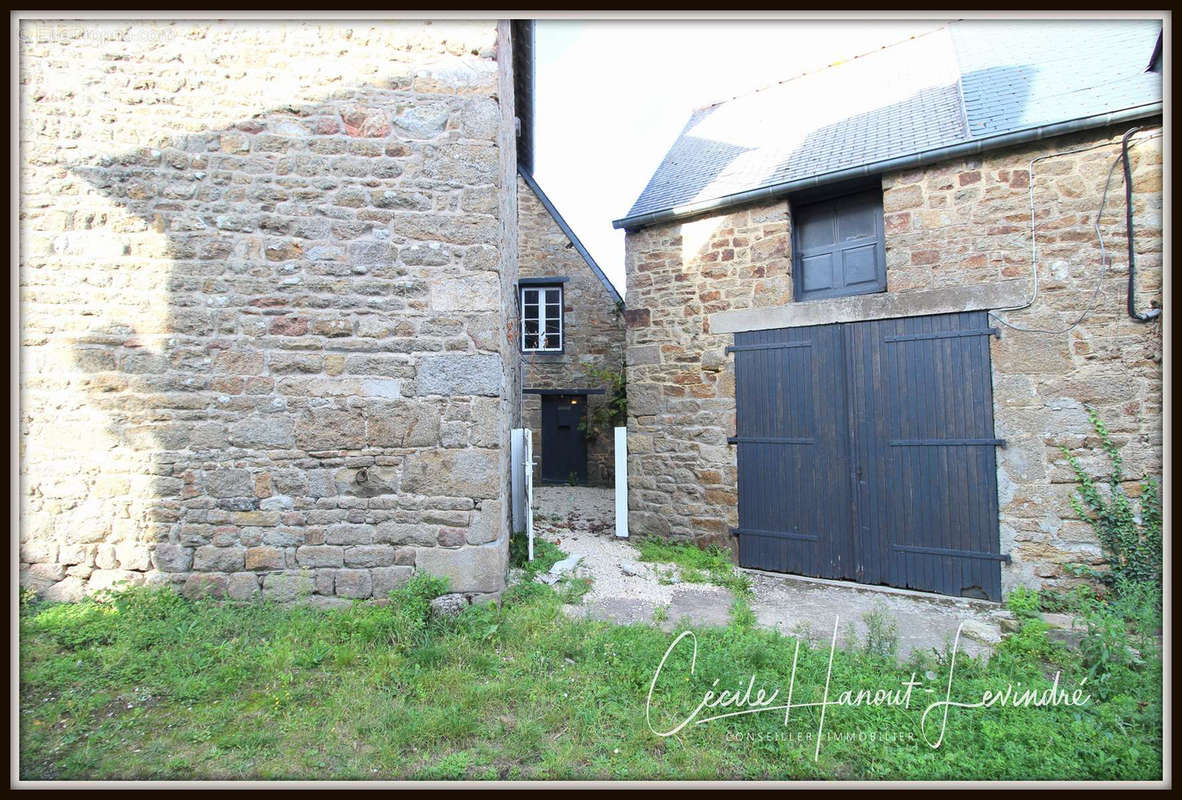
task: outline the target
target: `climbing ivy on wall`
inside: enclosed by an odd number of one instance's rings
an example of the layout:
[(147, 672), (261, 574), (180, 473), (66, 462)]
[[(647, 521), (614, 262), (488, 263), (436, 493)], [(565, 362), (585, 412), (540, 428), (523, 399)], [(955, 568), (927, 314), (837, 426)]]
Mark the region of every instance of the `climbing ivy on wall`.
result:
[(1099, 580), (1120, 593), (1132, 584), (1160, 584), (1162, 577), (1162, 561), (1161, 504), (1158, 484), (1152, 478), (1142, 477), (1139, 508), (1135, 508), (1132, 500), (1124, 490), (1123, 462), (1107, 428), (1094, 409), (1088, 408), (1087, 412), (1101, 443), (1101, 448), (1110, 460), (1111, 470), (1105, 479), (1094, 479), (1082, 467), (1079, 462), (1066, 448), (1061, 448), (1077, 478), (1078, 492), (1071, 500), (1073, 509), (1093, 528), (1101, 545), (1108, 569), (1102, 572), (1080, 565), (1074, 568), (1079, 574)]
[(622, 365), (619, 370), (599, 367), (587, 367), (587, 376), (594, 381), (605, 386), (608, 397), (608, 403), (590, 408), (586, 419), (581, 424), (586, 438), (593, 439), (606, 429), (625, 425), (627, 417), (627, 400), (626, 373)]

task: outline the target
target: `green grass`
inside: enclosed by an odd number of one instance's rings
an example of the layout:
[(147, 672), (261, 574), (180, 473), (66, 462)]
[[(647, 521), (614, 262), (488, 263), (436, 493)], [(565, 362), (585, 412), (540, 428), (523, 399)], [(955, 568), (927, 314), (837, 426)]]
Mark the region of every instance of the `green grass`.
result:
[[(187, 601), (168, 593), (134, 589), (105, 604), (22, 604), (20, 639), (20, 776), (34, 779), (1160, 779), (1162, 728), (1160, 653), (1147, 654), (1143, 664), (1108, 663), (1104, 695), (1081, 707), (952, 710), (943, 744), (934, 750), (919, 737), (920, 717), (929, 700), (926, 694), (909, 708), (829, 707), (818, 760), (814, 760), (817, 708), (799, 708), (785, 726), (781, 711), (685, 727), (677, 736), (657, 737), (646, 723), (645, 702), (655, 670), (675, 636), (646, 625), (620, 626), (567, 618), (555, 588), (526, 582), (507, 591), (502, 606), (473, 606), (452, 620), (429, 618), (426, 600), (442, 589), (438, 581), (419, 578), (400, 590), (389, 605), (359, 604), (335, 611)], [(729, 628), (697, 631), (697, 669), (690, 675), (688, 639), (668, 658), (654, 694), (652, 726), (662, 731), (691, 712), (717, 677), (722, 687), (744, 687), (753, 673), (756, 686), (787, 689), (797, 640), (756, 627), (746, 601), (738, 596)], [(1061, 685), (1073, 685), (1085, 667), (1078, 657), (1053, 646), (1030, 633), (1010, 638), (990, 662), (957, 657), (953, 699), (967, 699), (1012, 682), (1040, 689), (1062, 668)], [(947, 651), (920, 654), (901, 665), (879, 647), (862, 646), (836, 653), (831, 669), (831, 695), (844, 688), (895, 688), (912, 674), (943, 692), (949, 661)], [(801, 645), (793, 703), (818, 700), (829, 672), (827, 641), (819, 649)]]
[(565, 558), (567, 554), (555, 544), (538, 536), (534, 537), (534, 558), (531, 562), (528, 558), (528, 542), (525, 532), (513, 534), (510, 538), (510, 548), (509, 558), (511, 567), (524, 569), (525, 580), (532, 580), (536, 576), (548, 572), (555, 563)]
[(681, 580), (690, 583), (710, 583), (728, 588), (738, 596), (745, 596), (750, 592), (751, 584), (747, 576), (735, 570), (730, 553), (722, 548), (715, 546), (704, 549), (693, 545), (675, 543), (660, 539), (638, 539), (634, 544), (640, 553), (640, 561), (673, 564), (678, 566)]
[(588, 578), (571, 577), (567, 576), (554, 585), (563, 604), (578, 604), (582, 602), (582, 598), (589, 592), (592, 586), (592, 580)]

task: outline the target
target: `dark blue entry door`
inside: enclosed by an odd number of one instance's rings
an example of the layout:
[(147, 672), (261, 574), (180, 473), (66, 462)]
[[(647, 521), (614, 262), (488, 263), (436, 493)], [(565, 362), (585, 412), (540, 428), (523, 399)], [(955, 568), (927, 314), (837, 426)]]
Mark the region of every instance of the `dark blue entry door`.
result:
[(738, 471), (740, 564), (748, 567), (997, 600), (1001, 597), (995, 453), (988, 324), (985, 312), (952, 314), (741, 333), (735, 335)]
[(541, 472), (543, 481), (576, 483), (585, 482), (587, 477), (587, 455), (585, 423), (587, 408), (586, 395), (580, 394), (542, 395), (541, 412)]

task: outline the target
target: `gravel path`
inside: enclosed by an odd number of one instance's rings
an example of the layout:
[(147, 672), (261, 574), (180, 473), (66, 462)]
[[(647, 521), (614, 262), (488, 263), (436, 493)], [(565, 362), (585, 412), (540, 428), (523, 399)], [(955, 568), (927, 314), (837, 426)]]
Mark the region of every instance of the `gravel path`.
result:
[[(728, 590), (714, 585), (677, 582), (674, 565), (639, 562), (639, 553), (627, 540), (615, 537), (613, 490), (589, 487), (552, 486), (534, 488), (535, 536), (557, 543), (566, 553), (583, 557), (574, 575), (593, 579), (591, 588), (579, 604), (563, 607), (569, 615), (624, 623), (651, 623), (670, 631), (683, 616), (698, 626), (727, 625), (733, 597)], [(1010, 614), (994, 604), (885, 588), (803, 578), (743, 569), (751, 577), (753, 594), (750, 604), (759, 625), (824, 643), (832, 636), (836, 617), (839, 644), (850, 645), (866, 641), (868, 615), (896, 628), (899, 658), (905, 658), (914, 650), (944, 649), (963, 624), (959, 650), (975, 655), (985, 652), (1000, 639), (1000, 620)]]
[[(654, 621), (654, 614), (661, 615), (658, 609), (672, 609), (693, 600), (718, 604), (721, 612), (720, 624), (726, 623), (732, 596), (726, 589), (706, 584), (662, 583), (658, 568), (668, 575), (675, 570), (670, 564), (661, 566), (639, 561), (639, 552), (626, 540), (614, 536), (614, 500), (611, 488), (563, 487), (535, 487), (535, 535), (556, 543), (568, 554), (583, 556), (575, 576), (592, 578), (592, 587), (579, 604), (564, 607), (568, 614), (627, 623)], [(660, 621), (661, 626), (671, 628), (678, 616), (667, 611), (668, 618)]]

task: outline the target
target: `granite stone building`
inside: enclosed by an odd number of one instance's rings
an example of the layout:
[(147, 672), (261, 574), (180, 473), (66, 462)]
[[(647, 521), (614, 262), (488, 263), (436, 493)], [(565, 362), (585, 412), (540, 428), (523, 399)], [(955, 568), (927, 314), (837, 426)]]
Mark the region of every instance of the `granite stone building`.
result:
[(1100, 563), (1100, 544), (1069, 502), (1076, 488), (1064, 449), (1096, 476), (1108, 471), (1086, 409), (1094, 409), (1108, 426), (1130, 479), (1162, 471), (1162, 241), (1162, 53), (1159, 21), (960, 21), (920, 37), (696, 111), (628, 215), (614, 224), (626, 229), (629, 475), (631, 531), (699, 542), (735, 543), (740, 565), (997, 600), (1009, 588), (1067, 583), (1069, 563)]
[(530, 143), (530, 27), (510, 22), (23, 22), (19, 28), (21, 395), (21, 584), (54, 599), (74, 599), (120, 582), (173, 585), (189, 596), (309, 598), (322, 605), (385, 595), (417, 569), (449, 577), (453, 591), (474, 599), (496, 596), (504, 587), (509, 529), (509, 433), (520, 421), (517, 151)]
[(624, 375), (625, 334), (622, 298), (529, 172), (519, 166), (518, 188), (518, 277), (521, 318), (522, 424), (532, 431), (534, 446), (534, 482), (584, 483), (612, 487), (614, 479), (614, 425), (610, 405), (616, 394), (612, 375)]
[(612, 482), (612, 435), (597, 425), (626, 352), (631, 532), (737, 544), (739, 563), (754, 567), (997, 599), (1005, 588), (1067, 581), (1066, 563), (1098, 561), (1099, 543), (1071, 508), (1072, 478), (1062, 447), (1097, 475), (1105, 469), (1086, 409), (1105, 419), (1131, 477), (1162, 472), (1162, 53), (1158, 22), (966, 22), (697, 112), (625, 220), (628, 309), (533, 178), (533, 29), (520, 22), (22, 22), (20, 26), (20, 582), (50, 599), (71, 600), (122, 583), (174, 586), (185, 594), (334, 604), (385, 595), (417, 570), (446, 576), (468, 601), (497, 597), (505, 585), (510, 517), (510, 429), (534, 430), (538, 480)]

